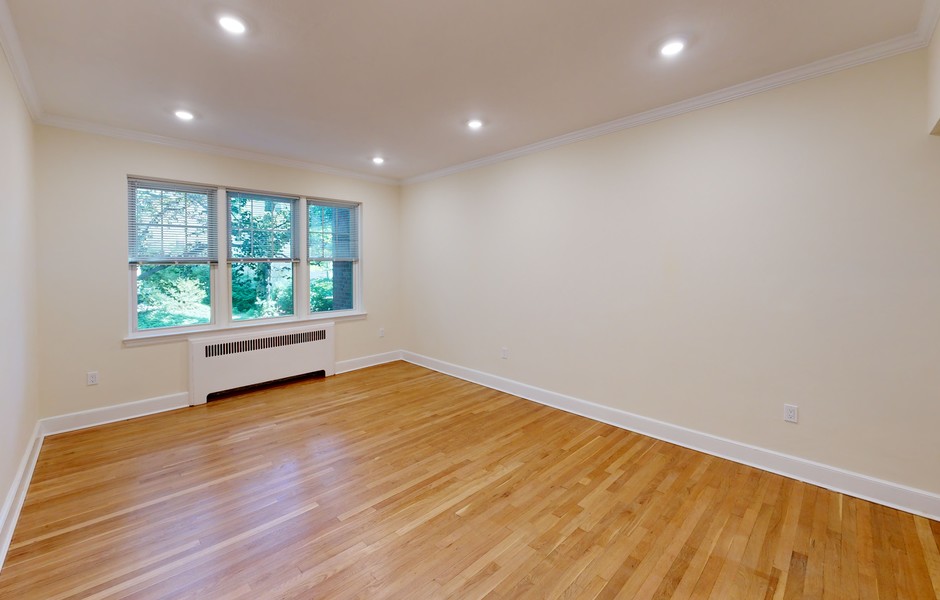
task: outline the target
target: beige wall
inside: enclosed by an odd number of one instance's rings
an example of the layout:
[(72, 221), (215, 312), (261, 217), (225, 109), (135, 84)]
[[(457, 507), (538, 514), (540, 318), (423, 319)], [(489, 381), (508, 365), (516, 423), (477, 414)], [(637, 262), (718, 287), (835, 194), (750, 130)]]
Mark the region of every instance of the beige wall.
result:
[[(343, 360), (384, 352), (401, 347), (397, 275), (398, 249), (399, 191), (397, 187), (186, 151), (150, 144), (115, 139), (48, 127), (37, 127), (37, 197), (39, 223), (40, 323), (42, 377), (40, 382), (41, 416), (51, 416), (182, 392), (188, 389), (187, 345), (181, 342), (129, 348), (121, 345), (128, 328), (128, 268), (126, 262), (126, 178), (128, 174), (363, 202), (363, 290), (368, 319), (337, 323), (337, 360)], [(85, 372), (97, 369), (101, 384), (91, 387), (85, 386)], [(386, 327), (386, 338), (378, 339), (377, 328)]]
[(931, 43), (928, 49), (928, 126), (930, 131), (935, 135), (940, 135), (940, 35), (935, 32)]
[[(940, 233), (940, 139), (924, 134), (927, 52), (911, 53), (641, 127), (405, 188), (402, 193), (402, 277), (408, 350), (666, 422), (939, 493), (940, 485)], [(801, 423), (793, 426), (782, 421), (783, 403), (799, 404)], [(500, 346), (510, 348), (510, 359), (500, 360)]]
[(0, 255), (3, 261), (0, 300), (0, 506), (4, 502), (33, 431), (37, 418), (35, 340), (34, 322), (35, 278), (34, 205), (32, 201), (33, 161), (33, 129), (30, 119), (4, 55), (0, 51), (0, 214), (2, 218), (2, 232), (0, 236)]

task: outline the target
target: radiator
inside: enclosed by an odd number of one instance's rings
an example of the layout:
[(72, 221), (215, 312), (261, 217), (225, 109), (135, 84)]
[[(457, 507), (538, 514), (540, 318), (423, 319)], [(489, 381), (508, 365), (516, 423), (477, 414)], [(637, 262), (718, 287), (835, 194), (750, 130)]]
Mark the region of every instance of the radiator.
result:
[(208, 394), (314, 372), (323, 370), (327, 376), (335, 374), (334, 339), (334, 328), (332, 323), (270, 331), (261, 333), (232, 335), (190, 340), (190, 405), (205, 404)]

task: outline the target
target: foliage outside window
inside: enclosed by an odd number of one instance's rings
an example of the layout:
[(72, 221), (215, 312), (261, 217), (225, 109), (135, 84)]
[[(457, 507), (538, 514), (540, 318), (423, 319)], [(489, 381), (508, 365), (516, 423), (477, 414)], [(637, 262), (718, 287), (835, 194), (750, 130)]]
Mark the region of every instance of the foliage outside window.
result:
[(215, 189), (135, 179), (130, 179), (128, 190), (129, 262), (136, 279), (135, 325), (138, 330), (209, 324), (212, 319), (210, 264), (217, 262)]
[[(224, 328), (230, 324), (270, 318), (300, 319), (333, 311), (352, 311), (358, 309), (359, 287), (359, 204), (229, 190), (218, 199), (219, 188), (128, 177), (128, 244), (132, 291), (131, 332), (178, 328)], [(222, 242), (218, 234), (218, 211), (224, 211), (228, 233)], [(226, 264), (219, 269), (220, 252)], [(228, 287), (229, 297), (218, 295)], [(230, 286), (219, 275), (226, 275)]]
[(229, 252), (232, 298), (232, 320), (243, 320), (286, 316), (294, 314), (294, 209), (297, 199), (229, 191)]

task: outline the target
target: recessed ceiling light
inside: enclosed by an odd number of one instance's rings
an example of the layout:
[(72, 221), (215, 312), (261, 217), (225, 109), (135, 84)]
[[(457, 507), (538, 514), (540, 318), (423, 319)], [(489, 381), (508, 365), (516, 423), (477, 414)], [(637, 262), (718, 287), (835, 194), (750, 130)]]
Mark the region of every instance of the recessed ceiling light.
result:
[(243, 21), (231, 16), (222, 16), (218, 21), (221, 27), (230, 33), (238, 35), (245, 33), (247, 28)]
[(373, 164), (380, 165), (384, 163), (384, 158), (377, 156), (372, 159)]
[(473, 119), (467, 122), (467, 124), (468, 128), (475, 130), (482, 128), (483, 124), (482, 120), (477, 119)]
[(178, 110), (173, 114), (179, 119), (183, 121), (190, 121), (194, 119), (194, 115), (190, 112), (185, 110)]
[(681, 53), (685, 47), (685, 42), (681, 40), (670, 40), (663, 45), (660, 49), (661, 54), (668, 57), (675, 56)]

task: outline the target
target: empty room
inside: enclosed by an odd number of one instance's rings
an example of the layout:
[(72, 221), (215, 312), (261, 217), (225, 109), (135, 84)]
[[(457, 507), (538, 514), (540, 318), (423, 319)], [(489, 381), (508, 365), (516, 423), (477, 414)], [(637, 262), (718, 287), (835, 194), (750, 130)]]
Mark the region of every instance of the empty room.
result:
[(4, 600), (173, 599), (780, 599), (803, 598), (940, 600), (940, 34), (940, 0), (651, 1), (97, 0), (0, 0), (0, 255), (0, 597)]

